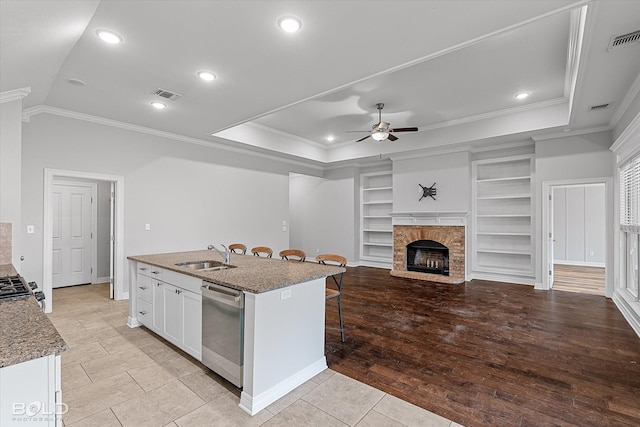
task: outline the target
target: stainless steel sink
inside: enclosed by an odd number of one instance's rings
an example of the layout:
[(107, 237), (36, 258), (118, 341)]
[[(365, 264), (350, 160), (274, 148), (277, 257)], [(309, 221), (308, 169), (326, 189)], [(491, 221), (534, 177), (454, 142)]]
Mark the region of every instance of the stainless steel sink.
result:
[(213, 260), (206, 260), (202, 261), (194, 261), (175, 264), (178, 266), (192, 270), (198, 271), (207, 270), (221, 270), (231, 268), (235, 268), (235, 266), (226, 264), (222, 262)]

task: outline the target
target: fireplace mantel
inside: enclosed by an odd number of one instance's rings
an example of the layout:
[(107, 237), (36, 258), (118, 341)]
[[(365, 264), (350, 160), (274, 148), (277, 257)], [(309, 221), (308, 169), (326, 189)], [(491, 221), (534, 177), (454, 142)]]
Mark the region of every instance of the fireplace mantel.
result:
[(468, 221), (469, 213), (468, 211), (412, 211), (408, 212), (392, 212), (389, 214), (392, 218), (393, 225), (459, 225), (466, 226)]

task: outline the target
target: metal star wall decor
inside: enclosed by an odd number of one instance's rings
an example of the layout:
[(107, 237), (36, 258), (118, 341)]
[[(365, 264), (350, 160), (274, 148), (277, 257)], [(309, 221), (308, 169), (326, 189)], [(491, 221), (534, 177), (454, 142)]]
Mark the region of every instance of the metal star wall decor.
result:
[(418, 185), (422, 188), (423, 192), (422, 196), (420, 197), (419, 201), (426, 197), (430, 197), (434, 200), (436, 200), (435, 196), (437, 195), (437, 190), (435, 187), (436, 183), (434, 182), (431, 187), (426, 187), (419, 184)]

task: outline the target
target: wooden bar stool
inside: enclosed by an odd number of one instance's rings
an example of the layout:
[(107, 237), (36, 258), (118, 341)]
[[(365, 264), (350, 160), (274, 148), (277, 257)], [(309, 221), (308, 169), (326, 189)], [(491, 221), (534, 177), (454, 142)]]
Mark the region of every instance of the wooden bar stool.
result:
[(274, 251), (270, 248), (265, 246), (259, 246), (251, 249), (251, 252), (256, 256), (262, 256), (259, 254), (264, 254), (267, 258), (271, 258)]
[(230, 252), (235, 253), (242, 254), (246, 254), (247, 248), (244, 244), (236, 243), (229, 245), (228, 249), (229, 247)]
[(279, 256), (284, 260), (292, 261), (303, 262), (306, 260), (306, 254), (304, 251), (295, 249), (288, 249), (280, 251)]
[[(343, 343), (345, 342), (344, 329), (341, 305), (341, 295), (344, 273), (340, 273), (339, 278), (336, 278), (336, 275), (330, 276), (337, 287), (337, 290), (327, 286), (325, 292), (325, 301), (333, 299), (337, 299), (340, 325), (341, 339)], [(347, 261), (346, 257), (336, 254), (322, 254), (320, 255), (316, 255), (315, 259), (321, 264), (328, 265), (337, 265), (341, 267), (346, 267)], [(326, 328), (329, 329), (336, 329), (334, 328)]]

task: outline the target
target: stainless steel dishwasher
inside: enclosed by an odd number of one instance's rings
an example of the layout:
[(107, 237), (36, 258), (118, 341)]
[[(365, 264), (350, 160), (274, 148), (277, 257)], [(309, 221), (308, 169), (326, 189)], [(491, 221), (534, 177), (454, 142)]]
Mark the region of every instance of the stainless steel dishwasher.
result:
[(244, 296), (243, 292), (214, 283), (203, 281), (202, 290), (202, 363), (238, 387), (242, 387), (243, 379), (243, 345), (244, 323)]

